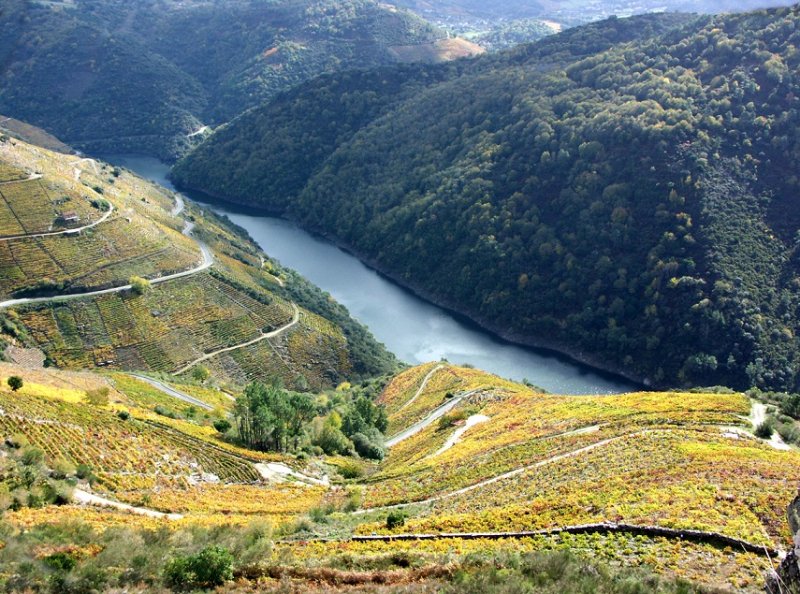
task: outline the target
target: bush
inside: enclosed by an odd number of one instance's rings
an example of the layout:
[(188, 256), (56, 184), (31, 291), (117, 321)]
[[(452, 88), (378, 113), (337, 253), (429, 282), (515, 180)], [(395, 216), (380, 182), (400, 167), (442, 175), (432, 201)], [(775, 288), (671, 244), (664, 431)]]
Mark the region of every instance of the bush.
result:
[(175, 590), (218, 587), (233, 579), (233, 556), (227, 549), (217, 546), (209, 546), (195, 555), (175, 557), (168, 562), (164, 569), (164, 581), (167, 586)]
[(178, 417), (177, 413), (170, 409), (162, 405), (157, 405), (154, 410), (155, 413), (162, 416), (172, 419), (177, 419)]
[(118, 418), (119, 418), (124, 421), (126, 421), (130, 419), (130, 413), (126, 411), (119, 411), (117, 414)]
[(352, 444), (342, 432), (342, 431), (331, 426), (325, 426), (314, 444), (322, 448), (325, 453), (329, 455), (334, 455), (338, 454), (347, 455), (352, 452)]
[(131, 290), (134, 294), (138, 295), (142, 295), (148, 291), (150, 287), (150, 282), (146, 279), (136, 276), (132, 276), (129, 281), (129, 283), (131, 286)]
[(385, 455), (385, 451), (383, 445), (375, 442), (362, 433), (357, 433), (350, 437), (357, 453), (364, 458), (376, 460), (382, 460)]
[(772, 422), (768, 419), (763, 422), (756, 428), (755, 433), (756, 436), (763, 439), (769, 439), (773, 436), (774, 428)]
[(15, 392), (22, 388), (24, 384), (23, 379), (18, 376), (11, 376), (7, 379), (7, 383), (11, 390)]
[(44, 458), (44, 451), (36, 447), (27, 447), (22, 450), (20, 460), (24, 466), (34, 466), (41, 463)]
[(230, 430), (232, 426), (230, 422), (226, 419), (218, 419), (213, 422), (214, 428), (220, 433), (225, 433)]
[(202, 365), (196, 365), (192, 370), (191, 375), (192, 379), (201, 383), (205, 383), (211, 376), (211, 372), (208, 368)]
[(392, 511), (387, 515), (386, 522), (386, 528), (390, 530), (400, 527), (404, 526), (407, 516), (404, 512), (400, 511)]

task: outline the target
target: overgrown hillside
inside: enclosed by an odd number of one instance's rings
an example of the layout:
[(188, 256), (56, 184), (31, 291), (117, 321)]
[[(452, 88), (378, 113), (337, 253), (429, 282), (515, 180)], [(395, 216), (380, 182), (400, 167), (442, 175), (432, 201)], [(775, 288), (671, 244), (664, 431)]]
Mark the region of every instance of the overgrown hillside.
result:
[[(190, 406), (127, 374), (36, 370), (0, 363), (0, 584), (8, 591), (161, 591), (202, 590), (224, 585), (226, 591), (282, 591), (289, 578), (296, 591), (447, 592), (567, 591), (606, 592), (760, 592), (772, 557), (791, 540), (782, 512), (796, 490), (800, 457), (782, 443), (754, 438), (748, 414), (758, 417), (764, 406), (736, 393), (651, 393), (581, 397), (548, 395), (473, 369), (433, 363), (403, 371), (390, 380), (377, 402), (389, 413), (389, 455), (379, 464), (351, 457), (318, 455), (309, 444), (320, 423), (310, 423), (300, 438), (301, 456), (246, 450), (213, 428), (240, 406), (221, 392), (188, 384), (171, 386), (189, 391), (212, 411)], [(348, 397), (342, 388), (316, 396), (315, 412)], [(183, 411), (177, 419), (164, 416), (165, 408)], [(9, 388), (12, 376), (24, 382), (17, 390)]]
[(8, 0), (0, 10), (0, 111), (44, 128), (81, 150), (93, 152), (138, 151), (171, 159), (201, 137), (202, 126), (218, 124), (298, 83), (325, 72), (405, 61), (436, 61), (476, 53), (479, 47), (447, 41), (443, 33), (412, 14), (369, 0), (319, 0), (260, 2), (247, 0), (204, 2), (126, 2), (119, 0), (80, 0), (76, 2), (31, 2), (27, 0)]
[[(674, 15), (614, 19), (553, 36), (539, 43), (464, 65), (323, 77), (244, 116), (218, 132), (173, 170), (177, 182), (238, 202), (263, 206), (337, 238), (377, 267), (433, 299), (465, 313), (508, 338), (551, 347), (655, 385), (724, 385), (799, 390), (800, 281), (796, 249), (799, 154), (796, 136), (800, 115), (797, 73), (800, 8), (737, 15), (688, 19)], [(281, 161), (302, 145), (301, 166), (290, 171)], [(334, 124), (318, 126), (320, 116)]]
[(94, 160), (56, 153), (5, 137), (0, 140), (0, 316), (2, 320), (2, 347), (7, 357), (70, 368), (104, 368), (190, 374), (203, 365), (221, 381), (240, 386), (255, 379), (281, 378), (286, 385), (304, 389), (336, 385), (346, 379), (376, 376), (393, 368), (394, 360), (346, 310), (292, 271), (282, 270), (255, 246), (239, 228), (128, 172)]

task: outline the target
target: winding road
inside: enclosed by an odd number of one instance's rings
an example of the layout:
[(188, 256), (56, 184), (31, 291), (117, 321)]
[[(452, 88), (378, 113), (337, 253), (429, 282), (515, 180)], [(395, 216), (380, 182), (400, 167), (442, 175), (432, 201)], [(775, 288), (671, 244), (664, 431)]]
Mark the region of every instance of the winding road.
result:
[(152, 378), (136, 373), (131, 373), (130, 375), (135, 378), (146, 383), (167, 395), (209, 411), (213, 410), (213, 407), (206, 403), (168, 385)]
[(73, 492), (73, 499), (79, 504), (101, 507), (105, 507), (128, 512), (153, 518), (173, 520), (179, 520), (183, 518), (183, 515), (175, 513), (165, 513), (149, 509), (137, 507), (126, 504), (99, 496), (76, 488)]
[(457, 490), (432, 497), (422, 500), (355, 511), (354, 514), (363, 514), (378, 511), (383, 511), (433, 503), (458, 496), (503, 480), (517, 476), (531, 470), (545, 466), (566, 459), (571, 458), (618, 441), (654, 432), (650, 430), (643, 430), (605, 439), (572, 451), (556, 455), (545, 459), (490, 478)]
[(437, 408), (426, 417), (399, 433), (393, 436), (386, 441), (386, 447), (392, 447), (421, 431), (446, 414), (466, 398), (476, 393), (479, 390), (473, 390), (456, 395)]

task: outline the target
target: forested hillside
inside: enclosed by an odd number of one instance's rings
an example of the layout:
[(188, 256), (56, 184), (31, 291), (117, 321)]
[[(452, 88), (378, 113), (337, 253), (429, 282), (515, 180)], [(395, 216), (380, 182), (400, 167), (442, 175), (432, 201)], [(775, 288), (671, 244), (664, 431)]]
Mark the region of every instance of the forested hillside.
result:
[(35, 3), (24, 0), (7, 0), (0, 9), (0, 111), (42, 127), (82, 150), (98, 152), (136, 151), (170, 158), (201, 138), (196, 132), (205, 124), (216, 125), (302, 81), (326, 72), (412, 60), (436, 61), (478, 52), (478, 47), (446, 41), (445, 34), (414, 15), (370, 0), (317, 0), (261, 2), (247, 0), (204, 2), (125, 2), (121, 0)]
[[(250, 113), (220, 131), (174, 169), (178, 182), (239, 202), (260, 205), (299, 220), (308, 227), (332, 235), (388, 273), (439, 302), (459, 310), (510, 338), (555, 348), (656, 385), (715, 384), (797, 390), (800, 283), (797, 250), (800, 98), (797, 75), (800, 10), (793, 8), (730, 16), (687, 18), (671, 15), (608, 20), (471, 64), (325, 77)], [(299, 173), (280, 163), (301, 145), (305, 156)]]

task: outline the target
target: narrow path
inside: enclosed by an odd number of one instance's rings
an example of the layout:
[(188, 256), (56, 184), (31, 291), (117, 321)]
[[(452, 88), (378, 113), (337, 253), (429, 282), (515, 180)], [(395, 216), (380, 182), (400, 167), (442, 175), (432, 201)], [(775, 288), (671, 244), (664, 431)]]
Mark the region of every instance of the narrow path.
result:
[(540, 461), (496, 476), (457, 490), (422, 500), (355, 511), (355, 515), (401, 508), (419, 505), (424, 505), (455, 497), (506, 479), (514, 477), (531, 470), (545, 466), (559, 461), (580, 455), (620, 440), (651, 433), (651, 429), (636, 432), (606, 439), (575, 450), (554, 456)]
[(111, 500), (76, 488), (73, 492), (73, 497), (79, 504), (111, 508), (153, 518), (173, 520), (179, 520), (183, 518), (183, 515), (174, 513), (165, 513), (149, 509), (137, 507)]
[(187, 371), (196, 365), (221, 354), (254, 345), (264, 340), (277, 336), (296, 325), (299, 321), (300, 313), (299, 309), (296, 304), (292, 303), (294, 312), (292, 320), (287, 324), (273, 331), (263, 334), (257, 338), (247, 342), (218, 350), (204, 355), (173, 372), (173, 375), (179, 375)]
[(24, 182), (37, 180), (42, 178), (44, 175), (36, 173), (31, 173), (28, 178), (22, 179), (11, 180), (0, 182), (0, 185), (6, 185)]
[(203, 126), (197, 130), (187, 135), (188, 138), (192, 138), (192, 137), (200, 135), (207, 131), (209, 128), (209, 126), (205, 125)]
[(109, 209), (102, 217), (90, 224), (81, 227), (55, 232), (49, 232), (0, 237), (0, 241), (7, 241), (23, 239), (30, 239), (62, 235), (72, 235), (79, 234), (86, 230), (94, 227), (106, 221), (114, 211), (114, 206), (108, 201)]
[[(63, 301), (116, 293), (132, 289), (130, 283), (122, 286), (90, 292), (70, 294), (64, 294), (47, 297), (13, 299), (0, 302), (0, 310), (10, 307), (28, 304)], [(191, 269), (165, 276), (148, 279), (149, 284), (153, 285), (197, 274), (210, 268), (213, 263), (213, 256), (209, 248), (201, 241), (195, 240), (201, 251), (202, 261), (199, 265)], [(187, 222), (183, 233), (188, 236), (192, 233), (193, 223)]]
[(457, 444), (465, 433), (471, 428), (476, 425), (490, 421), (490, 417), (485, 415), (477, 414), (469, 417), (464, 425), (456, 429), (441, 448), (428, 458), (436, 457), (445, 452)]
[(477, 390), (473, 390), (455, 396), (451, 399), (441, 405), (426, 417), (399, 433), (393, 436), (386, 441), (386, 447), (390, 448), (418, 433), (446, 414), (466, 398), (477, 392)]
[(130, 373), (131, 376), (148, 384), (167, 395), (176, 398), (192, 405), (197, 406), (205, 410), (212, 411), (213, 407), (204, 402), (189, 395), (183, 392), (152, 378), (136, 373)]
[(424, 377), (422, 382), (419, 388), (412, 398), (402, 405), (398, 410), (398, 412), (402, 410), (412, 404), (422, 393), (427, 385), (429, 381), (436, 372), (445, 367), (446, 366), (442, 364), (440, 364), (435, 367)]

